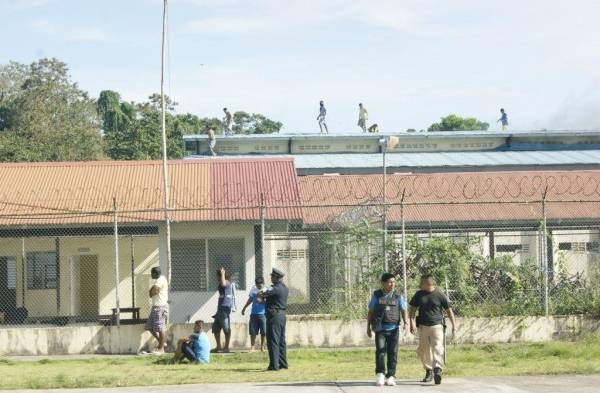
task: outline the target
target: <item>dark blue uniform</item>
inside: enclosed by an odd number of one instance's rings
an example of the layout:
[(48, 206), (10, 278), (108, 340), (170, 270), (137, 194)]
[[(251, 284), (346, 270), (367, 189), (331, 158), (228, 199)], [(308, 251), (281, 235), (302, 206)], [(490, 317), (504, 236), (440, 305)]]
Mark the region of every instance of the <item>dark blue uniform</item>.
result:
[(288, 369), (285, 334), (286, 320), (286, 313), (288, 298), (288, 288), (281, 282), (277, 282), (270, 290), (266, 292), (265, 297), (267, 328), (266, 334), (269, 357), (269, 370)]

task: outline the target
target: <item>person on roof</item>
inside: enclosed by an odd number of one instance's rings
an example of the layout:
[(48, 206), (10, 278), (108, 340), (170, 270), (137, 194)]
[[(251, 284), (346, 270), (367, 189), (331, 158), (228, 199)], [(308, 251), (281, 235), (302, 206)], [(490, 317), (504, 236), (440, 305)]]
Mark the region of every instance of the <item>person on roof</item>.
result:
[(507, 114), (504, 109), (505, 108), (500, 108), (501, 116), (497, 121), (497, 122), (501, 122), (503, 131), (507, 130), (508, 126), (508, 121)]
[(367, 133), (367, 129), (366, 125), (368, 120), (368, 112), (366, 108), (364, 107), (362, 103), (359, 103), (359, 112), (358, 125), (362, 130), (363, 133)]
[(324, 101), (322, 99), (320, 102), (319, 114), (317, 118), (321, 133), (328, 133), (328, 130), (326, 122), (326, 113), (327, 113), (326, 109), (324, 105)]

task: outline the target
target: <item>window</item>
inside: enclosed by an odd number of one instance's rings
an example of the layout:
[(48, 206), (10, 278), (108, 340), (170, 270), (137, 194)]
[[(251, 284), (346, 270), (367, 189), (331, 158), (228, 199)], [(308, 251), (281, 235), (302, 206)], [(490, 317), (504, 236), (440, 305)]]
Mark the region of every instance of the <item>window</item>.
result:
[(587, 242), (586, 245), (586, 251), (590, 252), (594, 252), (596, 253), (600, 252), (600, 242)]
[(496, 245), (496, 252), (514, 252), (521, 251), (523, 247), (521, 244), (505, 244), (503, 245)]
[(237, 285), (237, 288), (246, 288), (245, 273), (245, 260), (244, 239), (208, 239), (209, 270), (209, 289), (213, 290), (218, 287), (216, 272), (220, 267), (224, 267), (227, 272), (229, 272), (231, 281)]
[(58, 271), (57, 266), (57, 257), (56, 252), (31, 252), (26, 254), (27, 264), (27, 285), (28, 289), (55, 289), (57, 286), (57, 275)]
[(302, 249), (278, 249), (276, 253), (277, 255), (278, 260), (289, 260), (306, 259), (306, 258), (308, 254), (308, 250)]
[[(0, 288), (11, 289), (16, 289), (17, 278), (16, 267), (16, 260), (14, 257), (10, 257), (0, 256)], [(4, 299), (0, 299), (1, 302)]]
[(560, 242), (558, 246), (558, 249), (563, 251), (567, 251), (572, 249), (572, 243), (568, 242)]
[(189, 240), (172, 240), (172, 263), (171, 286), (172, 291), (203, 291), (207, 290), (206, 261), (206, 241), (203, 239), (193, 239)]
[(582, 253), (587, 251), (588, 252), (599, 252), (600, 246), (600, 242), (560, 242), (558, 248), (560, 250), (565, 251), (569, 251)]

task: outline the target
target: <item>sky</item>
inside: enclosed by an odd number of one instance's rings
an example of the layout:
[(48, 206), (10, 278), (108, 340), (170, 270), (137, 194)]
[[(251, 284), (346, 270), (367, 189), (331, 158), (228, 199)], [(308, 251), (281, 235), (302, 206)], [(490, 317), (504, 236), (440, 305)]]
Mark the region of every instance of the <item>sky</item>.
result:
[[(511, 129), (600, 129), (600, 1), (596, 0), (289, 0), (169, 0), (167, 93), (179, 104), (176, 111), (211, 117), (222, 117), (222, 107), (259, 113), (284, 123), (283, 132), (318, 132), (317, 116), (319, 99), (326, 103), (330, 133), (357, 132), (358, 102), (363, 102), (370, 114), (370, 121), (386, 132), (424, 129), (444, 115), (473, 116), (491, 124), (490, 130), (497, 130), (500, 106), (508, 113)], [(68, 64), (73, 79), (94, 98), (105, 88), (119, 92), (125, 100), (141, 101), (160, 89), (160, 45), (162, 0), (0, 0), (0, 34), (4, 39), (0, 49), (0, 65), (12, 61), (29, 63), (43, 57), (56, 57)]]

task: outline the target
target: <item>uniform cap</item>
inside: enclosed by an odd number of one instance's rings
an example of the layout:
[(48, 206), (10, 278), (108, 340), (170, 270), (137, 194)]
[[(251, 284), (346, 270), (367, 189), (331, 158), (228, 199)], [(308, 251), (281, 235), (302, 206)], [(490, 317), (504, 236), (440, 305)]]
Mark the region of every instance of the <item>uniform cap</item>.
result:
[(283, 278), (285, 275), (286, 274), (282, 271), (276, 268), (273, 268), (271, 274), (271, 275), (279, 278)]

